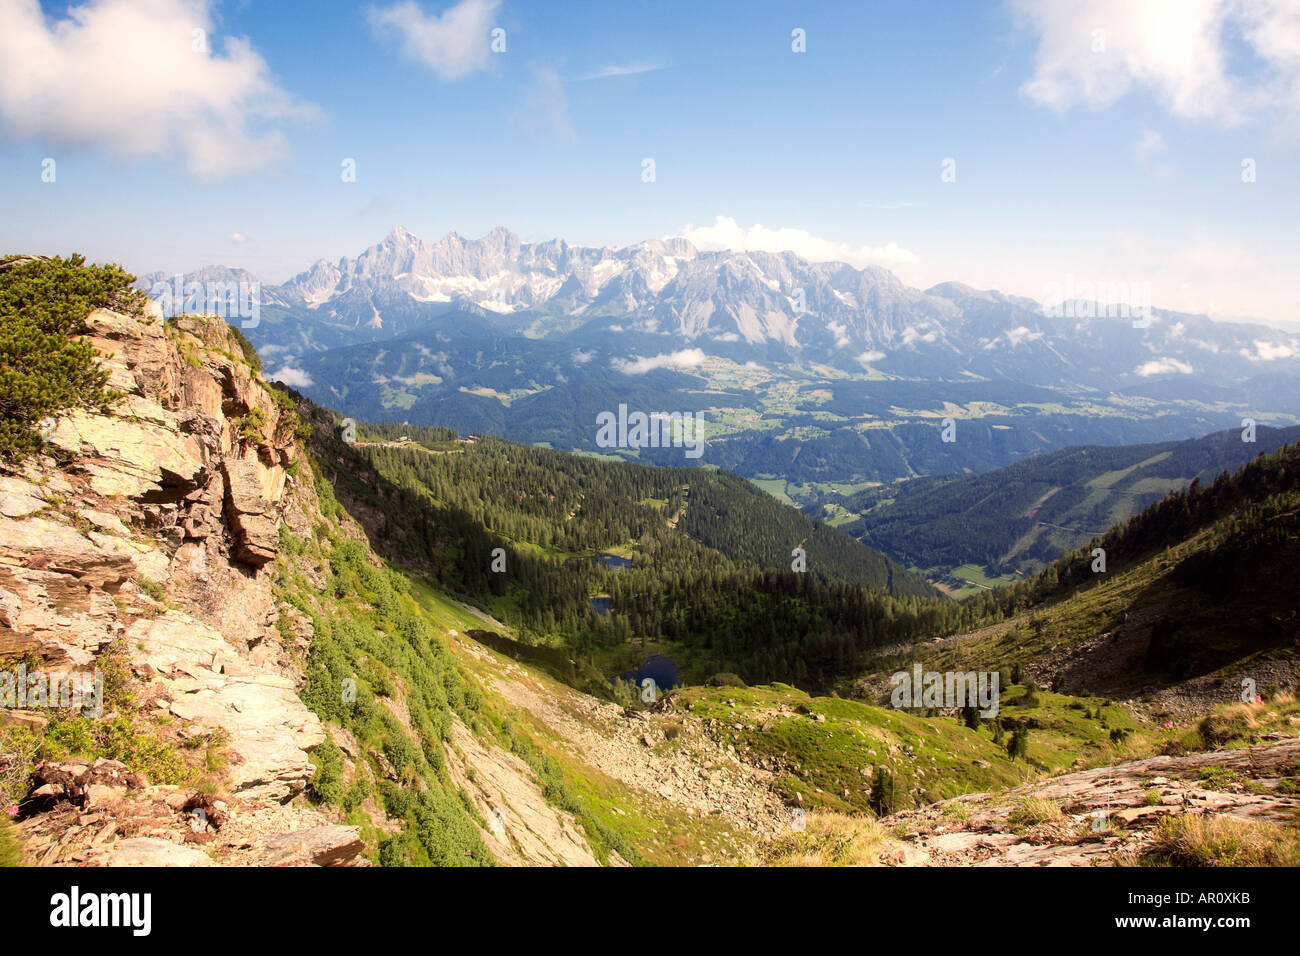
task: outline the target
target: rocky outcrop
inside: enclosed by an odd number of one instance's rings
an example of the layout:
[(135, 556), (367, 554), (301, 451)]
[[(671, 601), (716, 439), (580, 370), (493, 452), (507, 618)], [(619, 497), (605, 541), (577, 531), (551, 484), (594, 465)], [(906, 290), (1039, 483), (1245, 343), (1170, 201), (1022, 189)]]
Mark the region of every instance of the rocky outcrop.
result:
[(223, 461), (222, 468), (226, 491), (224, 500), (225, 516), (235, 537), (235, 555), (238, 560), (258, 567), (274, 559), (277, 551), (277, 522), (274, 503), (263, 494), (262, 469), (259, 462), (243, 460)]
[(121, 867), (207, 867), (216, 865), (208, 855), (197, 849), (178, 845), (156, 838), (132, 838), (95, 851), (82, 860), (83, 865)]
[(572, 815), (550, 806), (530, 769), (518, 756), (480, 742), (458, 720), (454, 725), (448, 764), (452, 778), (471, 799), (479, 813), (489, 824), (484, 838), (495, 858), (504, 865), (596, 866), (597, 862)]
[[(1300, 765), (1300, 737), (1259, 746), (1135, 760), (1097, 769), (1066, 774), (992, 796), (988, 794), (966, 795), (886, 818), (884, 822), (902, 838), (894, 859), (906, 865), (979, 866), (1088, 866), (1130, 861), (1148, 842), (1161, 822), (1175, 815), (1206, 815), (1243, 821), (1288, 825), (1300, 811), (1300, 798), (1294, 795), (1295, 774)], [(1049, 813), (1026, 815), (1021, 810), (1029, 800), (1055, 808)]]
[(304, 707), (296, 693), (297, 682), (278, 673), (267, 673), (247, 662), (219, 631), (174, 611), (158, 618), (137, 620), (126, 630), (127, 641), (145, 661), (146, 693), (151, 706), (180, 720), (187, 736), (222, 731), (233, 762), (227, 775), (231, 792), (282, 801), (303, 790), (313, 771), (307, 752), (326, 738), (318, 718)]
[(336, 866), (353, 865), (365, 845), (360, 836), (360, 827), (352, 826), (325, 825), (274, 835), (266, 839), (257, 861), (258, 865), (277, 866)]
[(50, 441), (63, 458), (27, 462), (22, 472), (0, 476), (0, 652), (32, 653), (48, 661), (83, 666), (124, 627), (110, 600), (124, 584), (166, 589), (193, 595), (192, 583), (209, 584), (191, 613), (245, 644), (267, 633), (271, 611), (268, 600), (246, 602), (248, 581), (278, 552), (278, 529), (291, 505), (293, 486), (288, 472), (297, 452), (280, 406), (242, 358), (240, 342), (220, 318), (186, 318), (167, 328), (157, 316), (135, 317), (98, 309), (87, 319), (90, 339), (122, 398), (108, 413), (81, 409), (58, 418)]
[[(314, 771), (308, 752), (326, 738), (320, 722), (298, 699), (311, 622), (299, 620), (288, 641), (276, 626), (284, 612), (275, 599), (267, 566), (278, 556), (281, 527), (306, 535), (318, 511), (311, 483), (294, 480), (295, 421), (247, 363), (238, 335), (217, 317), (184, 318), (166, 325), (158, 315), (131, 316), (100, 309), (87, 319), (88, 334), (121, 397), (107, 412), (87, 408), (62, 415), (54, 425), (51, 454), (0, 474), (0, 656), (54, 676), (102, 674), (108, 652), (132, 683), (131, 719), (183, 753), (197, 742), (220, 749), (225, 792), (244, 819), (260, 819), (263, 807), (277, 807), (303, 791)], [(183, 806), (193, 794), (151, 787), (112, 761), (41, 768), (21, 809), (22, 827), (36, 862), (96, 865), (194, 865), (209, 854), (174, 844), (196, 841)], [(262, 832), (245, 832), (232, 852), (244, 863), (263, 850), (298, 860), (286, 847), (261, 848)], [(355, 839), (321, 851), (332, 835), (319, 833), (305, 844), (332, 861), (356, 857)], [(282, 832), (295, 829), (295, 811), (266, 823)], [(331, 821), (312, 813), (302, 821), (319, 828)], [(34, 710), (28, 725), (40, 728), (45, 716)]]
[(132, 774), (118, 761), (69, 761), (38, 767), (32, 800), (41, 802), (40, 812), (30, 811), (16, 827), (32, 861), (40, 865), (77, 866), (201, 866), (224, 865), (319, 866), (366, 866), (359, 827), (333, 825), (315, 810), (241, 797), (220, 799), (173, 786), (151, 786), (141, 774)]
[(141, 774), (128, 772), (126, 766), (119, 761), (100, 759), (92, 762), (72, 761), (55, 764), (44, 764), (37, 768), (33, 788), (27, 799), (32, 803), (55, 806), (65, 801), (81, 808), (88, 809), (104, 805), (127, 791), (143, 789), (148, 783)]

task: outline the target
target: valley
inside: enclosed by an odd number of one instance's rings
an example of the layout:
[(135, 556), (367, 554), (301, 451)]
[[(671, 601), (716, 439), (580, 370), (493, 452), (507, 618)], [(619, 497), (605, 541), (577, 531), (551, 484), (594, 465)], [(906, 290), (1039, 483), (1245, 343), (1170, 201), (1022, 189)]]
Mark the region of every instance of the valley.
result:
[[(0, 277), (17, 294), (50, 271), (77, 277), (92, 293), (65, 340), (118, 394), (59, 409), (52, 432), (6, 468), (2, 489), (0, 651), (6, 664), (105, 676), (104, 717), (51, 708), (6, 709), (0, 722), (0, 780), (10, 812), (0, 826), (0, 851), (42, 865), (1088, 865), (1291, 865), (1295, 851), (1298, 638), (1291, 580), (1300, 471), (1290, 433), (1261, 428), (1257, 458), (1222, 436), (1152, 448), (1081, 449), (1024, 462), (1024, 487), (995, 475), (1010, 508), (1067, 529), (1082, 515), (1062, 503), (1103, 492), (1132, 506), (1128, 517), (1057, 558), (1045, 543), (1015, 582), (956, 602), (880, 551), (726, 470), (599, 459), (434, 425), (354, 421), (268, 379), (253, 345), (218, 317), (164, 317), (123, 289), (121, 274), (31, 257), (6, 262)], [(892, 674), (911, 667), (996, 675), (1002, 695), (996, 716), (891, 702)], [(836, 489), (864, 521), (891, 504), (871, 485)], [(659, 656), (681, 673), (680, 687), (625, 680)], [(942, 487), (901, 501), (940, 502)], [(37, 296), (12, 314), (47, 308)], [(952, 506), (935, 519), (966, 521)]]
[(1087, 446), (1039, 455), (1014, 465), (974, 475), (926, 477), (860, 489), (820, 507), (827, 520), (938, 583), (950, 595), (967, 596), (978, 589), (1007, 584), (1037, 571), (1061, 554), (1075, 549), (1192, 481), (1208, 481), (1300, 438), (1300, 428), (1281, 429), (1231, 430), (1196, 439), (1131, 446)]
[(773, 947), (781, 924), (803, 932), (844, 920), (815, 881), (841, 882), (877, 929), (1060, 946), (1202, 942), (1246, 949), (1293, 929), (1284, 873), (1300, 866), (1300, 237), (1300, 0), (1013, 0), (768, 3), (416, 0), (316, 3), (233, 0), (0, 0), (0, 896), (15, 953), (80, 945), (247, 946), (279, 935), (309, 949), (372, 947), (388, 936), (526, 948), (544, 927), (662, 946), (708, 923), (741, 877), (775, 901), (739, 924)]

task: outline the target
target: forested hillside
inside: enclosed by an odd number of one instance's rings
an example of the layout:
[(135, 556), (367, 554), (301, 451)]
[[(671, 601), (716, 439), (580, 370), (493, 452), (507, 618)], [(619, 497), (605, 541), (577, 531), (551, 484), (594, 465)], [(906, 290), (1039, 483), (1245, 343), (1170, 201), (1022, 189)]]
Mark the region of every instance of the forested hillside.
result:
[(1254, 442), (1243, 442), (1241, 430), (1222, 431), (1196, 440), (1123, 446), (1085, 446), (1048, 453), (983, 474), (924, 477), (860, 491), (843, 500), (843, 509), (861, 517), (838, 526), (907, 565), (924, 569), (936, 580), (962, 565), (979, 565), (990, 576), (1032, 572), (1195, 479), (1205, 480), (1300, 438), (1300, 427), (1281, 429), (1259, 427)]
[[(1295, 596), (1295, 567), (1300, 558), (1300, 445), (1289, 445), (1274, 454), (1260, 456), (1235, 472), (1169, 495), (1085, 546), (1052, 563), (1032, 579), (979, 596), (966, 604), (989, 623), (1030, 611), (1033, 626), (1011, 635), (1008, 641), (1025, 660), (1056, 659), (1082, 640), (1096, 644), (1087, 655), (1089, 668), (1104, 660), (1111, 690), (1142, 685), (1157, 686), (1211, 673), (1221, 668), (1254, 660), (1256, 666), (1279, 655), (1293, 662), (1300, 647), (1300, 609)], [(977, 641), (965, 650), (978, 656), (980, 645)]]
[[(959, 627), (966, 610), (933, 594), (920, 580), (834, 529), (812, 521), (734, 476), (708, 469), (667, 469), (603, 461), (491, 439), (457, 443), (441, 433), (396, 435), (417, 439), (409, 445), (367, 442), (375, 433), (361, 426), (356, 446), (342, 443), (328, 413), (312, 406), (303, 413), (315, 422), (317, 453), (345, 504), (372, 529), (373, 540), (393, 558), (491, 611), (533, 643), (556, 643), (597, 661), (631, 659), (656, 646), (675, 654), (695, 679), (730, 670), (755, 681), (782, 680), (815, 686), (850, 673), (868, 648), (918, 638)], [(806, 573), (791, 569), (796, 546), (806, 552)]]

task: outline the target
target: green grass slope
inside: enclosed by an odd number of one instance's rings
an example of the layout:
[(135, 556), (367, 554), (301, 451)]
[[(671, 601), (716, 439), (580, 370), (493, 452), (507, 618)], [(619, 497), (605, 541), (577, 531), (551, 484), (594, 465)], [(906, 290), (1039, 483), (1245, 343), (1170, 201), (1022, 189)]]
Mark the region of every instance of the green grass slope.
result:
[[(1009, 616), (1014, 622), (990, 627), (968, 639), (947, 640), (926, 659), (936, 666), (963, 666), (996, 659), (1000, 664), (1056, 662), (1062, 672), (1050, 674), (1060, 686), (1124, 695), (1256, 664), (1300, 659), (1300, 604), (1294, 588), (1294, 569), (1300, 558), (1300, 446), (1292, 445), (1258, 458), (1232, 474), (1173, 493), (1084, 547), (1052, 563), (1033, 579), (974, 598), (969, 606), (981, 609), (988, 624)], [(1097, 562), (1097, 550), (1105, 553), (1105, 571)], [(1073, 661), (1069, 651), (1077, 647), (1085, 648)]]
[(1045, 454), (982, 474), (916, 478), (902, 483), (863, 490), (844, 499), (842, 508), (861, 517), (840, 526), (910, 567), (924, 568), (934, 580), (941, 580), (963, 564), (985, 569), (994, 578), (1014, 572), (1031, 573), (1194, 480), (1209, 481), (1221, 472), (1234, 470), (1253, 458), (1300, 439), (1300, 427), (1280, 429), (1260, 427), (1254, 443), (1243, 442), (1240, 431), (1220, 432), (1195, 440), (1111, 447), (1085, 446)]

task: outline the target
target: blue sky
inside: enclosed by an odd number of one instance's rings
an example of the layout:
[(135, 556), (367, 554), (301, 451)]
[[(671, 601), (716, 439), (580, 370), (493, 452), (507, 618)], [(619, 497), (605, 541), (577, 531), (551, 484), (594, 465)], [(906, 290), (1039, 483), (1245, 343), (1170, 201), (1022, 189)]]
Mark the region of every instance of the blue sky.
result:
[[(225, 262), (279, 282), (318, 259), (357, 254), (399, 224), (430, 240), (453, 230), (470, 237), (504, 224), (530, 241), (558, 236), (577, 244), (614, 244), (685, 233), (703, 246), (790, 248), (809, 257), (878, 263), (916, 286), (952, 279), (1036, 297), (1067, 281), (1150, 281), (1154, 305), (1291, 323), (1300, 318), (1300, 293), (1292, 288), (1300, 204), (1300, 16), (1279, 0), (1069, 0), (1065, 2), (703, 3), (421, 2), (333, 3), (94, 0), (72, 5), (0, 0), (8, 28), (0, 50), (0, 251), (82, 252), (145, 272)], [(491, 53), (491, 30), (504, 29), (506, 52)], [(356, 182), (339, 176), (345, 158), (356, 159)], [(806, 31), (806, 52), (792, 51), (793, 29)], [(46, 159), (55, 160), (55, 182), (41, 181)], [(206, 49), (193, 49), (193, 29), (205, 30)], [(955, 182), (940, 178), (948, 158), (955, 160)], [(1242, 182), (1245, 159), (1254, 162), (1255, 182)], [(656, 163), (653, 183), (641, 177), (646, 158)]]

